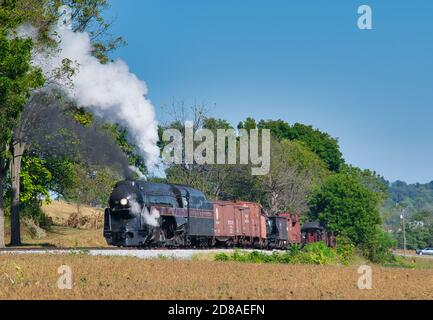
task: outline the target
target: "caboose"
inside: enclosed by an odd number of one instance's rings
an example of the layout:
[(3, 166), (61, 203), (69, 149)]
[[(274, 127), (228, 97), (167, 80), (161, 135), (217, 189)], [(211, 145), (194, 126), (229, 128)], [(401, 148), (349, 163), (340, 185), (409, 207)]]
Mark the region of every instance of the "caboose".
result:
[(331, 231), (330, 233), (324, 225), (317, 221), (303, 223), (302, 231), (301, 229), (302, 235), (302, 244), (309, 244), (319, 242), (321, 241), (331, 247), (336, 247), (336, 238)]

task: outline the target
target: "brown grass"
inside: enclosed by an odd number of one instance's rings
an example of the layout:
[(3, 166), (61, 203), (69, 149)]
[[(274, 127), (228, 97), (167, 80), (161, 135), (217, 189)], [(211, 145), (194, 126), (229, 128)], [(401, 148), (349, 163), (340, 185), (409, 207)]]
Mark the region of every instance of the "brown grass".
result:
[[(37, 240), (27, 227), (23, 222), (21, 228), (21, 232), (23, 247), (57, 247), (61, 248), (86, 247), (107, 247), (106, 241), (103, 237), (103, 210), (87, 206), (81, 206), (80, 211), (80, 216), (77, 216), (77, 210), (76, 205), (67, 203), (62, 201), (55, 201), (47, 205), (45, 203), (42, 208), (45, 213), (53, 220), (54, 224), (46, 231), (46, 235)], [(10, 227), (8, 226), (5, 233), (6, 243), (10, 243)]]
[[(0, 255), (0, 299), (433, 299), (433, 270), (414, 270), (373, 267), (373, 290), (358, 290), (357, 285), (358, 278), (357, 267), (290, 265), (269, 265), (198, 261), (156, 260), (143, 260), (125, 257), (94, 257), (82, 255), (48, 256), (12, 256)], [(57, 270), (60, 265), (69, 265), (73, 271), (73, 290), (58, 290), (57, 285), (58, 275)]]
[[(66, 226), (69, 220), (74, 217), (77, 213), (77, 206), (74, 204), (70, 204), (63, 201), (54, 201), (49, 204), (43, 204), (42, 209), (48, 217), (52, 218), (54, 223), (57, 225)], [(82, 219), (88, 220), (92, 220), (97, 217), (102, 221), (104, 210), (88, 206), (82, 205), (80, 207), (80, 215)], [(100, 223), (98, 227), (103, 227)]]
[[(46, 233), (46, 237), (39, 239), (34, 239), (27, 233), (22, 230), (22, 247), (46, 247), (69, 248), (103, 247), (108, 247), (108, 246), (103, 236), (103, 232), (101, 229), (97, 230), (90, 230), (78, 229), (60, 226), (52, 226)], [(10, 235), (9, 232), (6, 236), (6, 242), (10, 243)]]

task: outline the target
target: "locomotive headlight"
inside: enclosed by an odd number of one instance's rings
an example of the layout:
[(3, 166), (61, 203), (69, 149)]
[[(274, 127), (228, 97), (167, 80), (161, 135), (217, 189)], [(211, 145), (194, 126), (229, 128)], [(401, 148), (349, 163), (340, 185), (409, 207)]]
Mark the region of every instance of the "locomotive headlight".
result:
[(125, 198), (124, 198), (120, 200), (120, 204), (123, 206), (126, 206), (128, 204), (128, 200)]

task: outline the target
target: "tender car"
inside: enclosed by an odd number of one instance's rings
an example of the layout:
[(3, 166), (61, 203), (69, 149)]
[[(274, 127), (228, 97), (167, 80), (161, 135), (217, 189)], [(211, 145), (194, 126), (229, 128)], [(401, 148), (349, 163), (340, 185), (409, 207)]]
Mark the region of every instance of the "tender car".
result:
[(426, 249), (422, 249), (416, 250), (416, 253), (419, 255), (433, 255), (433, 248), (424, 248)]

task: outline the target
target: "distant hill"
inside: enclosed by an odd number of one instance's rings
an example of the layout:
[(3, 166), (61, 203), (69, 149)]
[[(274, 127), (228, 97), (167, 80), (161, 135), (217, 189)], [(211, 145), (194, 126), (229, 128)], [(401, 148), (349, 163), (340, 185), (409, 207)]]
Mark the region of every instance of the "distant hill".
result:
[(423, 210), (428, 211), (433, 211), (433, 181), (429, 183), (425, 184), (408, 184), (402, 181), (398, 181), (390, 184), (389, 187), (390, 197), (384, 206), (395, 206), (398, 202), (406, 208), (408, 213), (412, 213)]
[(433, 216), (433, 181), (426, 184), (408, 184), (402, 181), (397, 181), (389, 184), (389, 190), (390, 196), (386, 201), (382, 210), (384, 218), (385, 225), (392, 226), (400, 224), (400, 217), (401, 211), (395, 208), (398, 203), (404, 207), (407, 218), (409, 218), (414, 214), (421, 211), (429, 211)]

